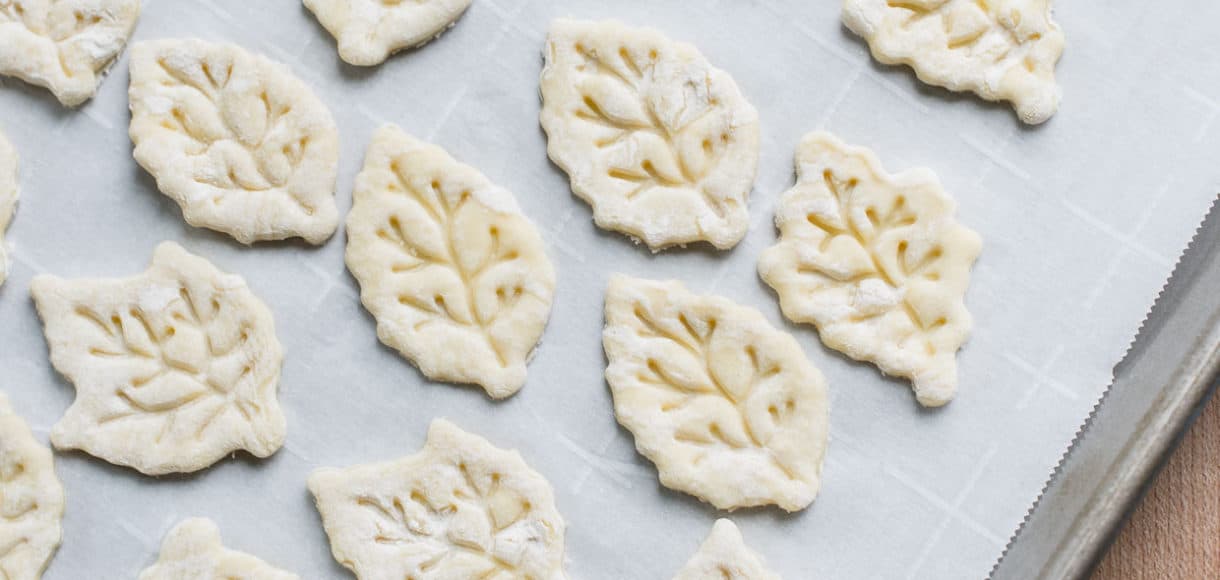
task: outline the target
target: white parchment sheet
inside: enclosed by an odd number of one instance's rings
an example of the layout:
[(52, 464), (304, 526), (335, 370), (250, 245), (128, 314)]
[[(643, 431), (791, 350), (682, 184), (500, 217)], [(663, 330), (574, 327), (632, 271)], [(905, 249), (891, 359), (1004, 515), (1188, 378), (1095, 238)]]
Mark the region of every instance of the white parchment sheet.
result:
[[(431, 419), (442, 415), (502, 446), (515, 448), (553, 484), (567, 528), (568, 574), (575, 579), (668, 578), (682, 565), (721, 514), (690, 497), (665, 490), (613, 417), (600, 340), (603, 288), (611, 272), (682, 280), (698, 292), (714, 292), (759, 309), (776, 325), (793, 333), (830, 381), (832, 433), (823, 490), (810, 509), (792, 516), (765, 508), (732, 514), (748, 541), (786, 578), (980, 578), (986, 575), (1095, 401), (1220, 184), (1220, 3), (1197, 0), (1077, 0), (1058, 2), (1057, 18), (1069, 40), (1058, 74), (1065, 95), (1059, 114), (1043, 127), (1024, 128), (1008, 107), (921, 86), (907, 69), (878, 66), (838, 20), (838, 1), (477, 0), (452, 31), (423, 49), (398, 55), (376, 69), (356, 69), (339, 62), (333, 40), (295, 0), (145, 0), (135, 39), (188, 36), (232, 41), (286, 63), (331, 107), (341, 131), (342, 151), (337, 198), (343, 212), (373, 129), (388, 121), (440, 145), (512, 191), (544, 234), (559, 280), (552, 320), (521, 394), (493, 403), (477, 389), (430, 383), (400, 356), (379, 344), (343, 262), (343, 232), (319, 249), (292, 242), (243, 247), (224, 236), (191, 228), (131, 158), (127, 106), (128, 58), (121, 58), (93, 100), (77, 111), (64, 110), (47, 93), (7, 79), (0, 90), (0, 125), (20, 152), (22, 201), (9, 236), (15, 264), (0, 294), (0, 385), (42, 441), (73, 398), (73, 388), (52, 370), (27, 285), (42, 271), (70, 277), (131, 275), (143, 270), (157, 242), (172, 239), (246, 279), (274, 311), (286, 356), (279, 393), (289, 421), (287, 445), (267, 461), (240, 456), (192, 476), (152, 479), (79, 453), (56, 454), (68, 496), (64, 543), (48, 571), (49, 580), (131, 578), (155, 560), (162, 536), (180, 519), (201, 514), (219, 522), (226, 543), (309, 578), (350, 578), (333, 560), (304, 479), (316, 467), (385, 460), (417, 451)], [(732, 251), (673, 250), (654, 256), (622, 236), (594, 228), (589, 208), (570, 194), (565, 175), (548, 162), (538, 120), (537, 80), (547, 23), (555, 16), (608, 17), (652, 25), (699, 46), (712, 63), (730, 72), (762, 115), (762, 154), (748, 237)], [(792, 155), (801, 135), (819, 127), (876, 150), (890, 171), (930, 166), (959, 203), (959, 219), (986, 240), (967, 299), (976, 332), (959, 356), (961, 387), (957, 400), (941, 410), (921, 410), (906, 385), (821, 347), (813, 328), (788, 325), (754, 267), (761, 251), (774, 242), (773, 205), (793, 180)]]

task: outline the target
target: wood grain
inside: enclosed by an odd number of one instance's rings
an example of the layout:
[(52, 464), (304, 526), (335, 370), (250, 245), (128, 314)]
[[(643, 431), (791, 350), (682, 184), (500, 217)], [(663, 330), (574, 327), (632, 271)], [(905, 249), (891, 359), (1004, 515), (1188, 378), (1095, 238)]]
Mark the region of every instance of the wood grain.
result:
[(1179, 449), (1173, 454), (1146, 497), (1142, 501), (1093, 575), (1092, 580), (1171, 580), (1220, 579), (1220, 397), (1214, 396), (1184, 439)]

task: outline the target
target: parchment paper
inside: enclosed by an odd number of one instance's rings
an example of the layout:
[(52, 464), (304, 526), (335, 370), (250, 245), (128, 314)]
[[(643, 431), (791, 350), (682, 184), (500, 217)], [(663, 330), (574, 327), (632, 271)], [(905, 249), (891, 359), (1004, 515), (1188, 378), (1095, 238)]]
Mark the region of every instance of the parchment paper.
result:
[[(719, 514), (695, 499), (659, 488), (653, 466), (635, 454), (631, 437), (614, 422), (600, 342), (603, 287), (611, 272), (683, 280), (693, 288), (752, 305), (795, 334), (832, 385), (832, 435), (822, 492), (810, 510), (791, 516), (765, 509), (732, 514), (750, 544), (787, 578), (979, 578), (986, 575), (1083, 419), (1097, 400), (1173, 263), (1220, 187), (1220, 3), (1191, 0), (1078, 0), (1060, 3), (1057, 15), (1070, 44), (1057, 72), (1065, 95), (1059, 114), (1043, 127), (1024, 128), (1007, 107), (924, 87), (906, 69), (877, 66), (838, 19), (838, 1), (479, 0), (442, 39), (369, 70), (341, 64), (332, 40), (294, 0), (146, 0), (135, 39), (184, 36), (233, 41), (290, 65), (334, 111), (343, 144), (337, 199), (344, 212), (369, 136), (384, 121), (436, 142), (513, 192), (544, 233), (560, 277), (553, 317), (522, 393), (496, 404), (472, 388), (430, 383), (398, 355), (380, 345), (343, 264), (343, 233), (319, 249), (292, 242), (243, 247), (226, 237), (185, 225), (178, 210), (131, 159), (127, 127), (127, 57), (120, 60), (94, 100), (75, 112), (61, 108), (47, 93), (8, 79), (0, 93), (0, 124), (21, 154), (22, 202), (9, 236), (15, 265), (0, 293), (0, 386), (42, 439), (73, 398), (73, 388), (52, 370), (28, 292), (29, 279), (40, 271), (75, 277), (129, 275), (143, 270), (156, 243), (170, 238), (246, 279), (274, 311), (287, 354), (279, 392), (289, 420), (288, 444), (268, 461), (239, 457), (192, 476), (151, 479), (79, 453), (56, 454), (68, 496), (64, 543), (46, 575), (48, 579), (131, 578), (155, 560), (163, 533), (186, 516), (205, 515), (219, 522), (226, 543), (309, 578), (349, 578), (332, 557), (304, 481), (313, 468), (390, 459), (419, 449), (429, 420), (442, 415), (502, 446), (517, 448), (554, 486), (567, 525), (568, 572), (573, 579), (668, 578), (690, 556)], [(547, 161), (538, 115), (537, 78), (546, 26), (556, 16), (610, 17), (653, 26), (698, 45), (714, 64), (730, 72), (762, 114), (763, 148), (748, 237), (733, 251), (673, 250), (656, 256), (592, 225), (589, 208), (569, 193), (566, 177)], [(793, 180), (791, 156), (802, 134), (818, 127), (876, 149), (890, 171), (928, 165), (960, 203), (959, 218), (986, 240), (966, 302), (976, 320), (974, 337), (960, 354), (959, 399), (939, 411), (920, 410), (907, 386), (821, 347), (813, 330), (784, 323), (773, 295), (755, 276), (756, 257), (777, 237), (771, 224), (775, 201)]]

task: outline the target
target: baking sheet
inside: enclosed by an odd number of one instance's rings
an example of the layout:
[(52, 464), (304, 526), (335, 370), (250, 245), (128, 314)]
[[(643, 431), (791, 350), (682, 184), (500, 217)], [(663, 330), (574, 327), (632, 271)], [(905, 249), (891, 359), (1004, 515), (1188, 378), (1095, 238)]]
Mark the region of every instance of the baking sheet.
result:
[(1124, 518), (1137, 507), (1144, 490), (1207, 403), (1208, 398), (1220, 385), (1220, 302), (1216, 290), (1220, 286), (1220, 204), (1219, 196), (1142, 327), (1132, 349), (1115, 369), (1116, 379), (1066, 456), (991, 576), (992, 580), (1024, 580), (1030, 578), (1084, 578), (1103, 557)]
[[(45, 93), (8, 80), (0, 92), (0, 124), (22, 156), (22, 202), (9, 235), (14, 265), (0, 296), (0, 386), (42, 439), (73, 398), (73, 389), (51, 369), (27, 288), (34, 273), (108, 277), (142, 271), (156, 243), (170, 238), (246, 279), (273, 310), (287, 352), (280, 394), (289, 422), (287, 445), (268, 461), (239, 457), (192, 476), (151, 479), (78, 453), (56, 455), (68, 495), (64, 542), (46, 578), (131, 578), (155, 559), (162, 535), (184, 516), (205, 515), (219, 522), (226, 544), (311, 578), (349, 578), (333, 560), (303, 480), (315, 467), (383, 460), (416, 451), (431, 418), (443, 415), (505, 447), (515, 447), (553, 483), (568, 529), (568, 573), (573, 578), (667, 578), (683, 564), (719, 514), (705, 504), (657, 486), (654, 468), (635, 454), (630, 436), (613, 421), (600, 344), (602, 291), (611, 272), (682, 279), (695, 290), (718, 293), (754, 307), (795, 334), (831, 383), (832, 436), (822, 492), (811, 508), (792, 517), (771, 509), (734, 513), (748, 541), (786, 578), (976, 578), (985, 577), (1097, 397), (1220, 184), (1220, 45), (1209, 24), (1220, 19), (1220, 4), (1181, 0), (1158, 2), (1082, 0), (1061, 3), (1056, 15), (1070, 42), (1058, 72), (1065, 97), (1059, 114), (1043, 127), (1023, 128), (1007, 108), (921, 86), (906, 69), (877, 66), (860, 43), (837, 23), (838, 2), (477, 0), (454, 29), (434, 43), (370, 70), (340, 63), (332, 40), (294, 0), (146, 0), (136, 39), (183, 36), (233, 41), (289, 64), (334, 111), (343, 144), (337, 199), (345, 211), (368, 137), (384, 121), (436, 142), (513, 192), (542, 230), (560, 277), (553, 318), (523, 391), (507, 402), (491, 402), (479, 390), (427, 382), (410, 364), (379, 344), (342, 263), (342, 232), (321, 249), (290, 242), (245, 248), (223, 236), (184, 225), (178, 210), (130, 158), (124, 56), (92, 102), (67, 112)], [(548, 163), (538, 121), (537, 77), (547, 22), (555, 16), (610, 17), (657, 26), (675, 38), (696, 42), (714, 64), (729, 71), (762, 114), (763, 148), (749, 236), (733, 251), (675, 250), (656, 256), (592, 225), (588, 207), (571, 196), (564, 175)], [(778, 195), (792, 183), (791, 155), (802, 134), (817, 127), (876, 150), (890, 170), (931, 166), (959, 202), (959, 219), (986, 240), (966, 302), (976, 320), (975, 336), (959, 356), (962, 387), (957, 401), (938, 411), (920, 410), (906, 386), (820, 346), (813, 329), (785, 324), (772, 294), (753, 274), (757, 256), (776, 239), (771, 220)]]

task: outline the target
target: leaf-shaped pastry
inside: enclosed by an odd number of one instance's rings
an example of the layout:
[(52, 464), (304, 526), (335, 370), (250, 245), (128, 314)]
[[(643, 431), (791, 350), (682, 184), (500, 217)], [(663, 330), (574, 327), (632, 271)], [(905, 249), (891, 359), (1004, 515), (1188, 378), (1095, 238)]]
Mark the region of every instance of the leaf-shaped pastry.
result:
[(521, 388), (526, 378), (526, 363), (541, 336), (549, 316), (556, 276), (536, 228), (520, 211), (511, 193), (497, 186), (473, 168), (456, 161), (440, 148), (417, 140), (391, 125), (375, 133), (353, 193), (353, 206), (347, 220), (347, 266), (361, 286), (362, 303), (376, 317), (379, 338), (416, 364), (427, 377), (438, 380), (479, 384), (494, 398), (508, 397)]
[(693, 45), (672, 41), (654, 29), (628, 27), (615, 21), (593, 22), (559, 19), (552, 23), (545, 50), (545, 65), (541, 77), (542, 110), (540, 123), (548, 135), (548, 156), (569, 174), (572, 191), (592, 206), (596, 225), (641, 239), (654, 251), (669, 246), (705, 240), (721, 250), (733, 247), (748, 229), (747, 198), (754, 181), (759, 153), (758, 116), (727, 73), (711, 66)]
[(4, 235), (15, 211), (19, 193), (18, 182), (18, 157), (16, 151), (4, 135), (0, 133), (0, 284), (4, 284), (9, 270), (9, 264), (4, 239)]
[(828, 133), (807, 134), (796, 153), (797, 184), (783, 195), (775, 217), (782, 239), (763, 253), (758, 267), (762, 278), (777, 292), (784, 315), (792, 321), (815, 324), (823, 343), (854, 358), (875, 363), (884, 373), (911, 379), (918, 401), (925, 406), (941, 406), (953, 398), (957, 385), (956, 353), (967, 338), (972, 322), (963, 302), (971, 268), (982, 247), (978, 234), (954, 221), (955, 205), (931, 170), (917, 169), (890, 176), (870, 150), (848, 146)]
[(874, 57), (884, 64), (908, 64), (923, 82), (956, 91), (970, 91), (987, 100), (1011, 102), (1024, 123), (1037, 124), (1048, 120), (1058, 108), (1060, 92), (1055, 80), (1055, 67), (1064, 47), (1064, 35), (1051, 18), (1051, 0), (844, 0), (842, 18), (847, 27), (867, 41)]
[(40, 576), (60, 543), (62, 535), (61, 521), (63, 516), (65, 499), (62, 485), (54, 470), (53, 457), (50, 450), (35, 440), (25, 422), (13, 412), (6, 395), (0, 394), (0, 578), (19, 580), (37, 580)]
[(676, 580), (780, 580), (779, 575), (768, 569), (759, 555), (745, 545), (742, 535), (733, 522), (727, 519), (720, 519), (715, 522), (711, 531), (698, 550), (673, 579)]
[(131, 52), (129, 100), (132, 116), (129, 132), (137, 162), (156, 179), (158, 188), (181, 206), (185, 220), (192, 225), (224, 232), (243, 243), (299, 237), (318, 245), (333, 235), (338, 219), (334, 196), (338, 156), (337, 127), (328, 109), (287, 67), (231, 44), (215, 44), (193, 39), (170, 39), (135, 43)]
[(286, 424), (276, 397), (282, 354), (271, 313), (237, 275), (222, 273), (206, 260), (190, 253), (170, 241), (157, 247), (150, 268), (141, 275), (120, 279), (67, 280), (45, 275), (34, 278), (30, 289), (44, 324), (53, 366), (77, 387), (76, 400), (52, 430), (51, 441), (57, 449), (81, 449), (97, 457), (153, 475), (204, 469), (239, 448), (261, 457), (268, 457), (283, 444)]
[(305, 7), (315, 14), (318, 20), (336, 39), (340, 57), (350, 65), (369, 66), (380, 64), (397, 51), (421, 46), (438, 37), (454, 24), (470, 4), (472, 0), (304, 0)]
[(612, 392), (617, 420), (634, 434), (637, 449), (656, 464), (663, 486), (688, 493), (726, 510), (774, 503), (788, 511), (802, 510), (813, 500), (819, 488), (828, 430), (828, 408), (825, 380), (791, 336), (772, 327), (756, 309), (740, 306), (720, 297), (693, 295), (679, 281), (659, 282), (614, 275), (607, 289), (603, 341), (609, 364), (605, 374)]
[(92, 97), (107, 70), (115, 61), (133, 31), (140, 12), (140, 0), (2, 0), (0, 4), (0, 75), (16, 77), (30, 84), (48, 88), (63, 105), (71, 107), (78, 106)]
[(163, 542), (158, 560), (154, 565), (142, 571), (138, 580), (217, 580), (221, 579), (260, 580), (298, 580), (299, 576), (273, 567), (256, 557), (242, 552), (227, 549), (222, 545), (219, 529), (213, 521), (205, 518), (191, 518), (181, 522), (168, 533)]
[(502, 450), (442, 419), (432, 421), (425, 446), (419, 453), (391, 461), (344, 468), (322, 468), (310, 475), (308, 486), (315, 498), (336, 559), (363, 580), (402, 579), (435, 580), (464, 578), (563, 580), (564, 523), (555, 506), (550, 483), (526, 464), (518, 452)]

